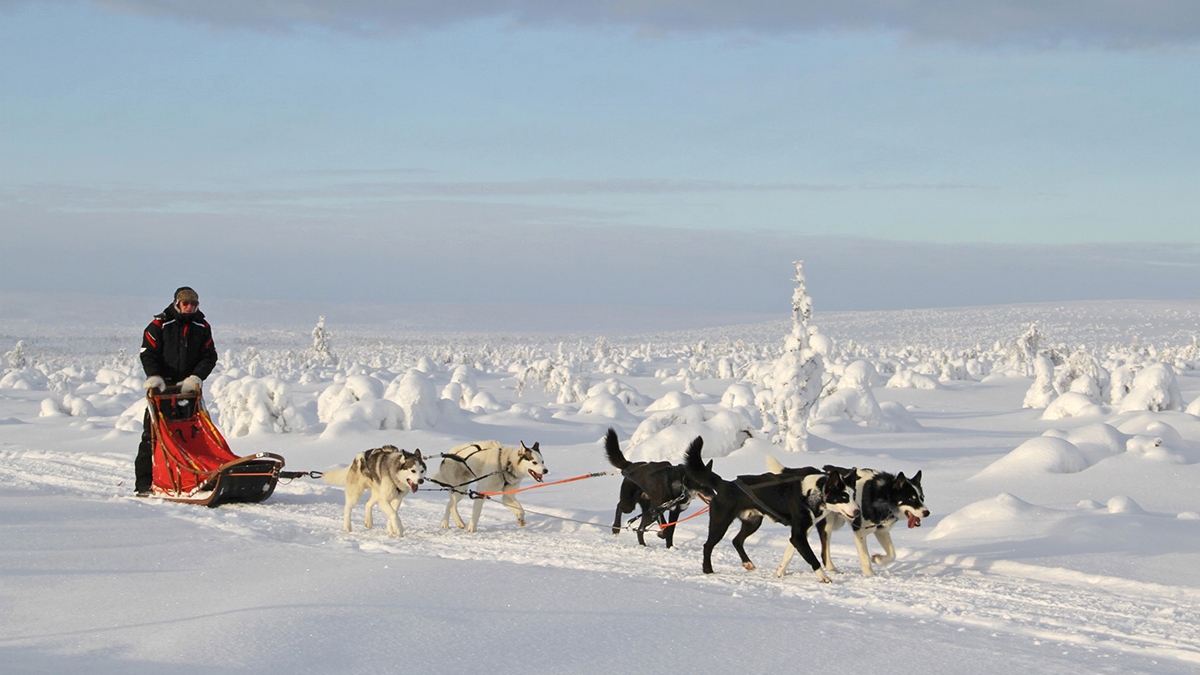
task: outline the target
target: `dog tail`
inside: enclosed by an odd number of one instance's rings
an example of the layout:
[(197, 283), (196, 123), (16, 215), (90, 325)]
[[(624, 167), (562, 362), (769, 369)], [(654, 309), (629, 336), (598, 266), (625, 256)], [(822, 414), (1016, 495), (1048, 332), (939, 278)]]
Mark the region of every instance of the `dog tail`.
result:
[(782, 474), (785, 468), (776, 458), (771, 455), (768, 455), (764, 457), (766, 467), (769, 473), (776, 474)]
[(715, 494), (716, 480), (718, 478), (712, 470), (712, 459), (706, 465), (702, 459), (703, 437), (697, 436), (686, 451), (684, 466), (687, 477), (697, 486), (698, 490), (710, 495)]
[(608, 461), (616, 468), (623, 471), (632, 464), (623, 454), (620, 449), (617, 435), (614, 429), (609, 428), (605, 440), (605, 450)]
[(328, 484), (344, 486), (346, 484), (349, 471), (349, 466), (344, 466), (324, 471), (322, 474), (321, 479)]

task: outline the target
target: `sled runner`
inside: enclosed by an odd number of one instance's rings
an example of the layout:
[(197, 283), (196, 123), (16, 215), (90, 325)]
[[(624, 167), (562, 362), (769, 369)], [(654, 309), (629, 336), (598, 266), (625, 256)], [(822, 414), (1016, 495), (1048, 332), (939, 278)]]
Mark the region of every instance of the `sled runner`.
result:
[(201, 504), (211, 507), (234, 502), (262, 502), (273, 493), (285, 462), (282, 456), (271, 453), (263, 453), (242, 457), (236, 457), (204, 408), (201, 393), (181, 393), (178, 387), (170, 387), (161, 393), (152, 389), (147, 394), (152, 420), (153, 464), (152, 495), (171, 501)]

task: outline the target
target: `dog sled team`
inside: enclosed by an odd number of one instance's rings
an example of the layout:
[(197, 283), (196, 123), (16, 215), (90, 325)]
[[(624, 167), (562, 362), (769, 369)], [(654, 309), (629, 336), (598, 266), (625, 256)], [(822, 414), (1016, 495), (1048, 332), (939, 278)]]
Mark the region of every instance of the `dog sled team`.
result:
[[(712, 553), (736, 519), (741, 525), (732, 542), (746, 570), (757, 569), (745, 549), (745, 542), (768, 518), (790, 529), (789, 543), (775, 575), (783, 577), (794, 554), (798, 552), (822, 584), (831, 581), (826, 571), (838, 572), (830, 556), (830, 535), (848, 523), (854, 537), (862, 574), (874, 575), (873, 565), (887, 564), (897, 557), (890, 532), (894, 524), (903, 520), (909, 528), (918, 527), (930, 513), (925, 505), (920, 471), (911, 477), (865, 468), (844, 468), (835, 466), (787, 468), (768, 455), (766, 473), (726, 479), (713, 472), (713, 461), (702, 461), (702, 438), (698, 437), (688, 446), (683, 464), (660, 461), (629, 461), (622, 453), (615, 430), (609, 429), (605, 439), (605, 457), (623, 476), (611, 533), (620, 534), (622, 518), (640, 508), (640, 526), (636, 528), (638, 543), (645, 546), (644, 531), (655, 524), (669, 549), (673, 544), (675, 525), (694, 497), (707, 502), (709, 510), (708, 534), (703, 546), (702, 570), (713, 574)], [(451, 523), (474, 533), (484, 502), (482, 495), (497, 495), (523, 528), (525, 511), (513, 494), (526, 477), (540, 483), (548, 472), (538, 445), (505, 446), (494, 440), (460, 445), (443, 454), (436, 476), (427, 479), (426, 459), (419, 450), (411, 452), (388, 445), (358, 454), (349, 466), (324, 472), (324, 481), (345, 487), (343, 530), (351, 531), (351, 512), (368, 490), (364, 527), (371, 528), (373, 508), (377, 503), (387, 517), (387, 534), (402, 537), (403, 529), (398, 512), (402, 499), (429, 479), (450, 493), (441, 528)], [(472, 512), (469, 522), (464, 522), (456, 509), (463, 496), (472, 496)], [(820, 560), (813, 551), (807, 535), (815, 526), (821, 547)], [(866, 538), (873, 533), (884, 553), (870, 555)]]

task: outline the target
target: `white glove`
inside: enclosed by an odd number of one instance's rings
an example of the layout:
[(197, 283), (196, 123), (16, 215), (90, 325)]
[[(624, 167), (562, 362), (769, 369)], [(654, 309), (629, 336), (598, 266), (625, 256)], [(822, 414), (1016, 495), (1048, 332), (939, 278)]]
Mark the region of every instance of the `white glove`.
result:
[(156, 375), (147, 378), (143, 385), (144, 388), (148, 390), (153, 389), (159, 390), (160, 392), (164, 390), (166, 385), (164, 379), (160, 376)]
[(200, 378), (194, 375), (191, 375), (184, 379), (181, 384), (181, 392), (187, 394), (198, 392), (202, 382)]

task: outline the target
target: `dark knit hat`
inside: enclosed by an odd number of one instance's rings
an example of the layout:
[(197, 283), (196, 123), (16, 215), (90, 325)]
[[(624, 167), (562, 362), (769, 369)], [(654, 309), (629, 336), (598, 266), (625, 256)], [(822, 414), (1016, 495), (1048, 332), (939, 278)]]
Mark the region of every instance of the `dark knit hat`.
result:
[(182, 300), (188, 300), (199, 303), (198, 293), (190, 287), (186, 286), (182, 286), (175, 291), (174, 298), (174, 302), (179, 302)]

